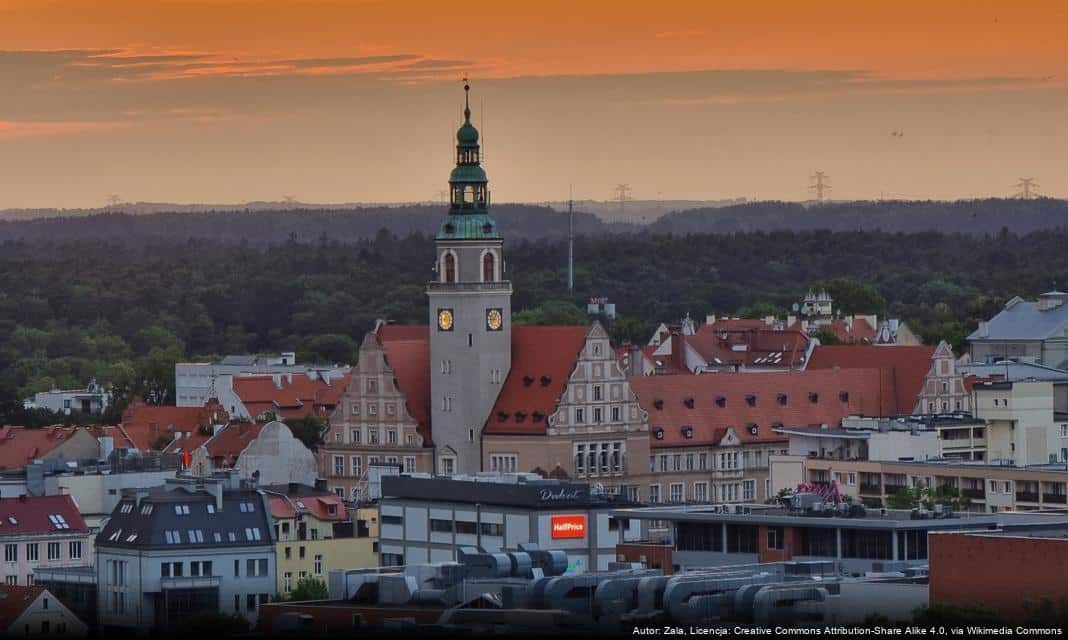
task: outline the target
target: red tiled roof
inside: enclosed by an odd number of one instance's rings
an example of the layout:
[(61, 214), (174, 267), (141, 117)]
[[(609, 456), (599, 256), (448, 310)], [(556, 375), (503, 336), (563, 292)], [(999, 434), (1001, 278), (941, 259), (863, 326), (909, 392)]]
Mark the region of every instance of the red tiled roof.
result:
[(56, 425), (42, 428), (28, 428), (20, 426), (3, 426), (0, 430), (0, 469), (11, 469), (22, 468), (30, 461), (45, 455), (63, 443), (75, 433), (77, 427)]
[(852, 321), (852, 330), (849, 329), (847, 321), (843, 319), (835, 319), (825, 325), (819, 325), (817, 329), (829, 332), (834, 335), (843, 342), (850, 343), (865, 343), (869, 344), (875, 341), (876, 329), (865, 318), (857, 317)]
[(246, 375), (233, 377), (233, 391), (239, 397), (251, 416), (255, 417), (271, 411), (279, 418), (301, 418), (311, 414), (324, 419), (332, 412), (350, 380), (351, 372), (339, 378), (327, 382), (317, 377), (313, 378), (305, 374)]
[(195, 433), (199, 427), (226, 423), (230, 417), (215, 399), (210, 399), (207, 404), (201, 407), (184, 407), (147, 405), (136, 397), (123, 413), (121, 428), (131, 442), (142, 452), (154, 449), (157, 440), (162, 436), (169, 441), (174, 438), (175, 432)]
[(511, 368), (484, 428), (484, 434), (514, 434), (540, 435), (545, 433), (548, 416), (555, 410), (590, 329), (586, 326), (517, 326), (512, 329)]
[[(342, 499), (337, 495), (330, 493), (323, 493), (322, 495), (288, 496), (269, 495), (269, 504), (273, 518), (293, 518), (300, 514), (310, 514), (322, 521), (344, 521), (348, 519), (348, 511)], [(331, 514), (329, 508), (332, 504), (335, 512)]]
[[(88, 528), (71, 495), (52, 495), (50, 496), (31, 496), (0, 498), (0, 538), (9, 534), (45, 534), (59, 531), (70, 532), (88, 532)], [(68, 526), (61, 529), (49, 518), (54, 515), (61, 516)]]
[(215, 461), (220, 462), (232, 468), (240, 454), (251, 442), (255, 440), (266, 423), (256, 423), (236, 422), (228, 425), (217, 434), (205, 442), (205, 447), (210, 457)]
[(17, 633), (19, 630), (11, 630), (10, 627), (45, 590), (44, 586), (22, 586), (6, 585), (0, 585), (0, 632), (8, 632)]
[(914, 346), (892, 345), (821, 345), (815, 348), (807, 366), (808, 370), (839, 368), (843, 369), (876, 368), (891, 370), (893, 378), (892, 382), (896, 397), (895, 413), (900, 414), (911, 414), (914, 410), (925, 379), (931, 368), (935, 346), (921, 345)]
[[(792, 368), (800, 366), (808, 346), (808, 338), (803, 332), (793, 329), (776, 330), (759, 321), (760, 326), (754, 327), (724, 329), (718, 320), (715, 325), (707, 324), (700, 326), (694, 336), (683, 336), (684, 340), (702, 356), (710, 366), (725, 365), (743, 365), (747, 367), (761, 367)], [(733, 350), (737, 345), (746, 345), (746, 350)], [(735, 321), (738, 325), (743, 321)]]
[(430, 419), (430, 384), (429, 327), (425, 325), (405, 325), (383, 324), (378, 327), (377, 336), (384, 349), (387, 363), (394, 370), (398, 387), (406, 398), (408, 411), (417, 423), (417, 431), (422, 437), (425, 446), (430, 446), (432, 442)]
[[(629, 382), (643, 409), (649, 413), (651, 447), (705, 446), (718, 444), (730, 426), (742, 442), (783, 441), (785, 437), (772, 431), (774, 426), (804, 426), (826, 424), (836, 428), (846, 415), (886, 415), (891, 404), (889, 387), (885, 384), (890, 372), (869, 369), (844, 372), (831, 370), (756, 373), (715, 373), (686, 376), (630, 378)], [(692, 438), (687, 438), (683, 432), (686, 427), (692, 428)], [(656, 438), (657, 429), (663, 429), (662, 438)], [(756, 434), (750, 432), (750, 425), (756, 425)], [(719, 397), (723, 397), (723, 407), (719, 406)], [(785, 394), (784, 405), (779, 395)]]

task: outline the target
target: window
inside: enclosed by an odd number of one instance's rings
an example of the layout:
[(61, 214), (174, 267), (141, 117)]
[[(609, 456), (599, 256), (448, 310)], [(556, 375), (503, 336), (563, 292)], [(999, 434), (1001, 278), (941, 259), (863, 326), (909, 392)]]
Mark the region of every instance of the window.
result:
[(669, 489), (669, 498), (670, 502), (677, 503), (684, 501), (684, 483), (671, 483)]
[(370, 429), (368, 432), (368, 440), (369, 444), (374, 445), (379, 445), (379, 431), (376, 429)]
[(849, 472), (847, 475), (847, 484), (851, 486), (856, 485), (856, 474), (853, 472)]
[(1011, 481), (1005, 481), (1003, 484), (1003, 492), (1007, 494), (1012, 492), (1012, 485)]
[(784, 548), (784, 527), (779, 527), (771, 526), (767, 528), (767, 549), (780, 550)]
[(455, 466), (455, 459), (451, 457), (443, 457), (440, 461), (440, 471), (442, 475), (450, 476), (454, 474)]
[(682, 469), (681, 461), (683, 456), (680, 454), (674, 454), (672, 457), (672, 471), (678, 471)]
[(18, 583), (18, 575), (10, 575), (6, 577), (6, 584), (9, 585), (16, 586)]
[(361, 441), (361, 430), (357, 429), (350, 429), (350, 440), (352, 444), (359, 444)]
[(603, 420), (603, 411), (601, 407), (597, 407), (593, 409), (593, 417), (594, 423), (600, 424)]
[(408, 456), (404, 458), (404, 473), (415, 473), (416, 469), (416, 458), (413, 456)]
[(245, 531), (246, 536), (246, 540), (251, 541), (261, 541), (261, 533), (259, 527), (253, 527), (251, 528), (246, 528)]
[(292, 572), (284, 572), (283, 588), (285, 593), (290, 593), (292, 589)]
[(708, 482), (695, 482), (694, 484), (693, 491), (694, 501), (699, 502), (708, 502)]
[(356, 477), (360, 477), (362, 474), (362, 456), (351, 456), (351, 474)]
[(575, 424), (582, 424), (585, 422), (584, 413), (584, 408), (575, 408)]
[(478, 531), (476, 522), (462, 521), (455, 521), (455, 530), (457, 534), (466, 534), (475, 535)]
[(436, 519), (430, 519), (429, 524), (431, 532), (442, 533), (452, 533), (453, 531), (452, 520)]
[(236, 558), (233, 562), (233, 575), (235, 578), (240, 577), (240, 561)]
[(252, 612), (256, 611), (257, 599), (256, 594), (247, 594), (246, 599), (246, 605), (247, 611)]
[(620, 407), (611, 407), (611, 418), (613, 422), (621, 422), (621, 412)]
[(446, 253), (444, 257), (444, 282), (449, 283), (456, 282), (456, 263), (455, 256), (451, 253)]
[(650, 494), (649, 503), (660, 503), (660, 485), (650, 485)]
[(755, 492), (756, 480), (744, 480), (742, 483), (742, 489), (743, 493), (742, 500), (751, 501), (755, 499)]
[(1068, 424), (1061, 424), (1060, 427), (1060, 437), (1064, 438), (1068, 438)]
[(189, 515), (190, 511), (189, 509), (189, 505), (177, 505), (177, 503), (174, 507), (175, 515)]
[(80, 560), (82, 557), (82, 541), (69, 541), (69, 558), (72, 560)]
[[(32, 562), (33, 561), (39, 561), (39, 547), (38, 543), (27, 543), (26, 548), (27, 560)], [(80, 558), (80, 552), (78, 557)]]
[(601, 401), (603, 398), (602, 387), (599, 385), (593, 385), (593, 401)]
[(287, 545), (284, 549), (284, 556), (286, 560), (290, 560), (292, 556), (292, 547)]
[(392, 429), (387, 431), (387, 444), (394, 445), (398, 444), (398, 440), (397, 431)]
[(660, 468), (661, 472), (668, 472), (668, 455), (660, 455)]
[(499, 537), (503, 536), (503, 525), (499, 523), (491, 523), (483, 522), (480, 526), (481, 535), (486, 536)]
[(60, 543), (56, 542), (50, 542), (47, 546), (47, 560), (56, 560), (60, 559)]
[(336, 455), (333, 458), (333, 470), (335, 476), (340, 476), (344, 474), (344, 457)]
[(314, 574), (317, 576), (321, 576), (323, 573), (323, 554), (316, 554), (314, 557)]
[(11, 563), (18, 562), (18, 544), (5, 544), (5, 561)]
[(517, 465), (517, 455), (513, 454), (491, 454), (491, 472), (512, 473), (516, 471)]
[(699, 470), (707, 470), (708, 466), (708, 453), (698, 453), (698, 462)]
[(491, 282), (496, 280), (495, 275), (495, 261), (494, 254), (488, 251), (483, 258), (483, 282)]
[(989, 489), (990, 493), (997, 493), (997, 482), (994, 480), (989, 480)]
[[(367, 407), (367, 412), (369, 416), (377, 416), (377, 404), (369, 404)], [(370, 386), (374, 386), (374, 381), (368, 381)], [(374, 443), (376, 442), (371, 442)]]

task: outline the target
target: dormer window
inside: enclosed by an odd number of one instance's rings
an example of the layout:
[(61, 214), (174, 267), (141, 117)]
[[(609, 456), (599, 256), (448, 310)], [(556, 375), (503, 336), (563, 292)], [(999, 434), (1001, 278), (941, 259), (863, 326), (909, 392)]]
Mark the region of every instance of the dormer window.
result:
[(725, 407), (726, 405), (726, 398), (723, 396), (717, 396), (715, 400), (716, 405), (721, 408)]
[(514, 413), (515, 420), (517, 423), (525, 421), (527, 414), (521, 411), (518, 411)]
[(811, 403), (818, 403), (819, 399), (819, 394), (815, 392), (810, 392), (808, 397)]
[(751, 407), (755, 407), (756, 405), (756, 396), (753, 394), (750, 394), (746, 395), (746, 403)]
[(653, 404), (654, 408), (658, 410), (662, 410), (664, 404), (662, 399), (654, 399)]
[(690, 426), (684, 426), (681, 430), (683, 437), (687, 439), (693, 439), (693, 428)]
[(533, 384), (534, 380), (534, 378), (528, 375), (523, 377), (523, 384), (525, 387), (529, 387)]
[(543, 375), (542, 377), (541, 375), (540, 382), (542, 387), (548, 387), (551, 383), (551, 378), (548, 376)]
[(787, 405), (788, 400), (788, 396), (784, 393), (780, 393), (779, 395), (778, 393), (777, 399), (778, 403), (783, 406)]
[(664, 436), (664, 430), (658, 427), (653, 429), (653, 434), (656, 440), (663, 440)]
[(541, 422), (545, 417), (543, 413), (539, 411), (535, 410), (531, 415), (532, 420), (535, 422)]
[(693, 397), (687, 397), (683, 399), (683, 404), (688, 408), (693, 409), (695, 405), (695, 402)]
[(758, 434), (758, 427), (759, 426), (754, 423), (750, 423), (747, 425), (747, 429), (750, 434), (754, 436)]
[(849, 395), (848, 391), (841, 391), (839, 394), (839, 398), (841, 402), (848, 402), (849, 400)]
[(509, 413), (504, 411), (499, 411), (497, 415), (498, 421), (500, 422), (504, 422), (508, 419), (509, 415)]

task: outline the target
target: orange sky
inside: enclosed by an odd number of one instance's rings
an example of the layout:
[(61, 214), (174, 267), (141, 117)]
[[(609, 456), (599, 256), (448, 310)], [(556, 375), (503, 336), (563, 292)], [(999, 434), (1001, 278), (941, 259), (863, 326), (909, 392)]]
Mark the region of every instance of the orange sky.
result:
[(488, 167), (496, 200), (558, 200), (571, 182), (580, 196), (602, 200), (616, 182), (630, 182), (638, 198), (806, 198), (807, 175), (820, 168), (833, 176), (836, 197), (877, 197), (881, 194), (942, 197), (1005, 193), (1020, 175), (1034, 175), (1046, 194), (1068, 195), (1060, 175), (1068, 162), (1065, 108), (1068, 96), (1068, 2), (914, 1), (519, 1), (416, 2), (360, 0), (0, 0), (0, 171), (0, 206), (97, 206), (108, 192), (129, 200), (237, 202), (294, 193), (303, 201), (425, 200), (442, 187), (448, 167), (447, 138), (458, 124), (458, 76), (470, 72), (479, 106), (485, 101)]

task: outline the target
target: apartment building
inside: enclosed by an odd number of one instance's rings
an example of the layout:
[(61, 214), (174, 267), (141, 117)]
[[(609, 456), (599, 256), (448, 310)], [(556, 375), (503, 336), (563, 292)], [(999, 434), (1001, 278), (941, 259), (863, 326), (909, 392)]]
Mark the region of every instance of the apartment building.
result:
[(3, 549), (3, 563), (0, 567), (5, 585), (28, 586), (35, 584), (36, 569), (77, 566), (91, 561), (93, 549), (89, 528), (72, 498), (68, 495), (24, 496), (0, 499), (0, 545)]

